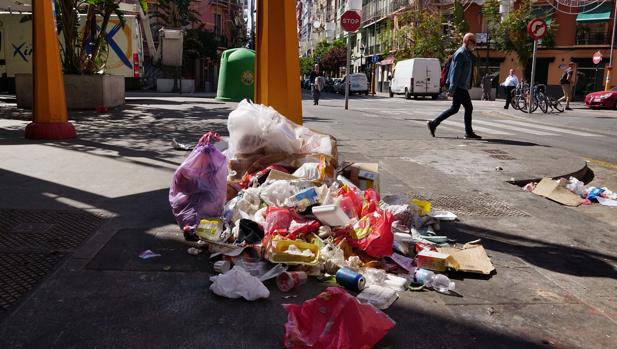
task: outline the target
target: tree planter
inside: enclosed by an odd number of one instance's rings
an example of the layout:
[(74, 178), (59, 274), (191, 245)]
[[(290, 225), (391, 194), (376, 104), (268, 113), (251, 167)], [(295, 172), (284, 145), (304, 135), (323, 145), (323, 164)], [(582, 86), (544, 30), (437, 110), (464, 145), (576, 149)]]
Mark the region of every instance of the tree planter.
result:
[[(95, 109), (99, 106), (112, 107), (123, 105), (125, 102), (125, 79), (123, 76), (107, 75), (64, 75), (64, 82), (67, 105), (68, 109)], [(32, 95), (33, 91), (32, 74), (16, 74), (16, 85), (17, 105), (19, 108), (32, 109)]]

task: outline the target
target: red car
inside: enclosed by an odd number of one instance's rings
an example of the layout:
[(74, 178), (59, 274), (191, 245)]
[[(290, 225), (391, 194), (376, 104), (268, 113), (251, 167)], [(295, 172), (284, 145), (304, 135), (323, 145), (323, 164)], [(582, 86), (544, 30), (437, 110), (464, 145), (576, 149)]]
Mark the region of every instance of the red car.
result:
[(590, 108), (604, 108), (617, 109), (617, 86), (608, 91), (600, 91), (587, 94), (585, 98), (585, 104)]

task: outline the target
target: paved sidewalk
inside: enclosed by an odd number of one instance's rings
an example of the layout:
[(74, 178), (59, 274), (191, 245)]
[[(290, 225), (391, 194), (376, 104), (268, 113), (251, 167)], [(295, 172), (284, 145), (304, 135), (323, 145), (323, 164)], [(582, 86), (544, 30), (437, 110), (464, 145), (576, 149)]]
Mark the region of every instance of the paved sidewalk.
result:
[[(71, 112), (79, 137), (75, 140), (56, 142), (24, 140), (22, 132), (31, 114), (0, 103), (0, 110), (0, 208), (0, 278), (6, 277), (7, 266), (29, 265), (36, 280), (25, 280), (23, 275), (9, 274), (16, 286), (13, 298), (0, 299), (0, 348), (135, 347), (281, 348), (286, 313), (280, 304), (299, 303), (318, 294), (326, 285), (313, 280), (298, 290), (296, 298), (287, 298), (270, 282), (271, 298), (253, 303), (214, 296), (208, 289), (211, 269), (206, 256), (193, 257), (185, 253), (190, 244), (184, 241), (171, 214), (167, 197), (170, 178), (187, 153), (171, 149), (171, 139), (193, 144), (205, 131), (214, 130), (227, 137), (226, 118), (235, 105), (200, 96), (171, 97), (134, 94), (125, 105), (106, 114)], [(475, 278), (468, 275), (454, 276), (462, 299), (429, 292), (406, 293), (386, 312), (398, 323), (377, 348), (441, 347), (446, 348), (524, 348), (557, 347), (609, 348), (617, 337), (617, 299), (615, 295), (616, 229), (571, 210), (524, 192), (505, 182), (511, 177), (557, 176), (578, 171), (586, 165), (581, 159), (553, 148), (502, 143), (482, 144), (449, 139), (430, 140), (425, 132), (403, 138), (395, 122), (387, 129), (379, 119), (357, 119), (357, 114), (342, 114), (338, 109), (315, 108), (304, 102), (306, 126), (337, 136), (342, 159), (382, 162), (382, 193), (429, 197), (436, 206), (455, 211), (462, 221), (441, 226), (444, 234), (463, 242), (481, 238), (498, 272), (490, 278)], [(501, 163), (486, 150), (497, 149), (512, 157), (504, 171), (494, 171)], [(149, 248), (164, 255), (158, 258), (142, 261), (136, 255)]]

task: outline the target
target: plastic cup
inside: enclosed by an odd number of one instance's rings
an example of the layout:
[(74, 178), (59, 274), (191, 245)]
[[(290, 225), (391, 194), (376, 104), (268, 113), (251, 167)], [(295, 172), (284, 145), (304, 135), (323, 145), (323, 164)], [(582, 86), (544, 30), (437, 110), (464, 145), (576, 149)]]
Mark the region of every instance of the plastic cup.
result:
[(281, 292), (288, 292), (305, 283), (307, 279), (307, 275), (306, 272), (300, 271), (294, 272), (284, 272), (277, 277), (276, 282), (277, 286)]

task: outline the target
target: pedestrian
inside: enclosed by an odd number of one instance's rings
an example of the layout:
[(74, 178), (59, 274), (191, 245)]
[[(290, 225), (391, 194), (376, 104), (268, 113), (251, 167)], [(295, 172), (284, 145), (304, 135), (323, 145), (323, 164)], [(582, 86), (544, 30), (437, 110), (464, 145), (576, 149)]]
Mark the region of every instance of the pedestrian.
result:
[(489, 101), (491, 100), (491, 95), (490, 97), (492, 82), (493, 78), (489, 75), (488, 71), (483, 78), (481, 83), (483, 92), (482, 99), (482, 100)]
[(566, 104), (565, 110), (573, 110), (568, 106), (572, 98), (572, 87), (574, 80), (574, 69), (575, 65), (574, 62), (570, 62), (567, 69), (562, 75), (560, 79), (560, 82), (564, 96), (558, 100), (561, 102), (565, 100)]
[[(314, 105), (318, 105), (321, 91), (318, 87), (319, 87), (319, 84), (315, 84), (318, 77), (322, 77), (319, 79), (318, 83), (323, 79), (323, 75), (321, 71), (320, 70), (319, 64), (315, 64), (314, 69), (310, 74), (309, 80), (311, 85), (312, 97), (313, 97)], [(323, 90), (323, 85), (322, 83), (321, 87)]]
[(508, 109), (510, 104), (511, 104), (512, 98), (512, 94), (514, 90), (519, 83), (519, 82), (514, 69), (510, 69), (509, 74), (501, 85), (504, 86), (506, 98), (506, 103), (504, 107), (504, 109)]
[(454, 53), (446, 81), (448, 85), (448, 95), (452, 96), (452, 103), (451, 107), (443, 112), (436, 118), (432, 121), (428, 121), (427, 125), (431, 135), (435, 138), (435, 131), (439, 124), (459, 111), (461, 104), (465, 109), (464, 119), (465, 127), (465, 139), (481, 139), (481, 137), (473, 132), (472, 123), (472, 117), (473, 107), (468, 90), (471, 86), (473, 63), (472, 53), (475, 49), (476, 43), (475, 35), (472, 33), (466, 33), (463, 39), (463, 45)]

